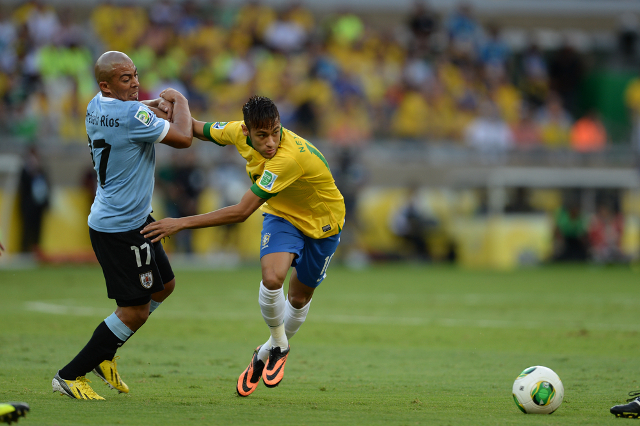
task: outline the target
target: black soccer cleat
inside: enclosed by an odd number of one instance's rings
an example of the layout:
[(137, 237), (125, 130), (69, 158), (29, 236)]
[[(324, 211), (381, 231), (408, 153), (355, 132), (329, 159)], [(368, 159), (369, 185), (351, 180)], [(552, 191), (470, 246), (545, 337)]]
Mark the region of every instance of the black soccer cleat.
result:
[(640, 395), (640, 391), (633, 391), (628, 393), (632, 398), (627, 400), (628, 404), (617, 405), (611, 408), (610, 412), (617, 417), (628, 418), (636, 418), (640, 417)]
[(285, 365), (290, 351), (290, 346), (283, 352), (281, 348), (276, 346), (271, 348), (269, 351), (270, 355), (267, 364), (262, 373), (262, 378), (265, 385), (270, 388), (276, 387), (280, 383), (283, 378)]
[(259, 345), (255, 350), (248, 366), (239, 377), (236, 389), (238, 395), (245, 398), (255, 391), (258, 386), (263, 370), (265, 366), (264, 362), (258, 359), (258, 353), (260, 349)]

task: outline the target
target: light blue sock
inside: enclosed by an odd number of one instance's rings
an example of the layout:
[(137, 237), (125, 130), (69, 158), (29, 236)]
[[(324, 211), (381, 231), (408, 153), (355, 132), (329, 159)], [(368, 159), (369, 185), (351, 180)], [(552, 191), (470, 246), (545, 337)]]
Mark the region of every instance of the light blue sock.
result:
[(150, 314), (156, 310), (161, 304), (163, 302), (157, 302), (153, 300), (151, 300), (150, 303), (150, 307), (149, 312)]
[(124, 342), (131, 336), (134, 332), (127, 327), (117, 316), (114, 311), (109, 317), (107, 317), (104, 321), (107, 326), (118, 338)]

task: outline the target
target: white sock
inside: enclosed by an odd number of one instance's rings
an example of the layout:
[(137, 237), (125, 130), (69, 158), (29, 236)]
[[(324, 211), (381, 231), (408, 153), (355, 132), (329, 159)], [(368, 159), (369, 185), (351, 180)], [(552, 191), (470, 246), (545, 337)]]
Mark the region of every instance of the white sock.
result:
[(287, 298), (286, 303), (284, 321), (285, 332), (288, 340), (296, 334), (300, 327), (304, 322), (307, 316), (312, 298), (305, 306), (299, 309), (294, 308)]
[(261, 347), (258, 353), (258, 358), (264, 362), (266, 365), (269, 355), (269, 350), (271, 347), (271, 336)]
[(263, 318), (270, 329), (271, 335), (271, 347), (278, 346), (283, 350), (288, 349), (288, 342), (284, 328), (285, 300), (283, 289), (271, 290), (267, 289), (261, 281), (259, 293), (259, 302)]

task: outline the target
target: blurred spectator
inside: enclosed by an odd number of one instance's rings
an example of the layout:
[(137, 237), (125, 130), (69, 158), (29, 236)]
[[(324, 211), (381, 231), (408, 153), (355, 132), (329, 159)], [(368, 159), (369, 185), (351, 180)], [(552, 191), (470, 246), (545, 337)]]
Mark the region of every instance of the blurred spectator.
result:
[(303, 26), (297, 22), (293, 20), (291, 16), (283, 13), (267, 27), (264, 36), (264, 40), (266, 45), (276, 51), (285, 54), (293, 53), (301, 51), (306, 41), (308, 36)]
[(475, 54), (478, 49), (478, 42), (482, 33), (481, 27), (473, 15), (471, 6), (466, 3), (461, 3), (446, 21), (446, 30), (448, 34), (450, 43), (449, 47), (453, 59), (459, 62), (471, 61), (475, 59)]
[(426, 119), (429, 115), (430, 111), (427, 101), (423, 94), (415, 91), (408, 91), (403, 93), (398, 107), (395, 112), (392, 123), (394, 133), (401, 138), (411, 140), (417, 140), (422, 137), (426, 136), (428, 130), (428, 124)]
[(556, 261), (587, 261), (589, 256), (588, 235), (588, 228), (587, 221), (581, 210), (577, 200), (570, 200), (557, 211), (555, 215), (554, 244), (554, 255), (553, 259)]
[[(337, 152), (337, 168), (332, 170), (336, 184), (344, 198), (346, 212), (345, 219), (345, 226), (341, 238), (341, 248), (338, 252), (339, 258), (347, 262), (348, 265), (356, 267), (364, 266), (368, 261), (364, 250), (359, 243), (358, 235), (362, 231), (360, 222), (358, 219), (358, 207), (360, 195), (365, 187), (368, 176), (368, 172), (362, 160), (361, 152), (358, 148), (344, 147)], [(330, 163), (336, 164), (335, 160)]]
[(479, 47), (478, 58), (483, 66), (485, 74), (490, 78), (493, 76), (501, 77), (507, 75), (507, 67), (510, 55), (510, 50), (506, 43), (501, 39), (499, 27), (495, 24), (490, 24), (487, 29), (487, 36)]
[(407, 186), (404, 201), (401, 202), (399, 207), (392, 215), (390, 219), (390, 228), (393, 234), (402, 239), (406, 242), (409, 249), (409, 258), (415, 260), (430, 260), (430, 256), (427, 240), (429, 231), (433, 229), (437, 224), (433, 214), (426, 209), (421, 199), (418, 185), (414, 183)]
[(241, 7), (236, 16), (236, 23), (235, 27), (239, 33), (247, 34), (250, 41), (250, 46), (256, 46), (261, 44), (265, 31), (276, 18), (276, 12), (269, 6), (265, 5), (259, 0), (249, 0)]
[(360, 39), (363, 35), (364, 31), (364, 25), (360, 17), (353, 13), (343, 13), (334, 20), (331, 28), (334, 41), (339, 45), (344, 46), (348, 46)]
[(615, 263), (624, 262), (628, 260), (626, 255), (622, 252), (621, 245), (624, 227), (624, 217), (619, 212), (615, 212), (608, 204), (601, 204), (598, 208), (589, 228), (589, 239), (593, 260), (598, 263)]
[[(0, 6), (0, 70), (6, 73), (10, 73), (16, 70), (18, 58), (17, 59), (16, 45), (18, 37), (18, 32), (15, 23), (4, 14), (4, 10)], [(0, 73), (0, 97), (7, 88), (3, 88), (3, 84)]]
[[(219, 205), (215, 208), (221, 208), (237, 204), (239, 203), (247, 188), (248, 182), (243, 165), (238, 162), (238, 156), (230, 149), (224, 149), (220, 151), (221, 158), (217, 159), (213, 168), (209, 176), (209, 186), (217, 191), (219, 197)], [(230, 224), (219, 229), (222, 234), (221, 248), (223, 252), (237, 255), (239, 244), (239, 224)]]
[(640, 35), (640, 23), (637, 16), (633, 13), (626, 12), (620, 16), (617, 38), (618, 38), (618, 47), (623, 59), (626, 64), (633, 64), (638, 57), (638, 42)]
[(540, 111), (538, 119), (541, 128), (542, 140), (543, 145), (550, 148), (569, 147), (569, 142), (572, 123), (569, 114), (563, 109), (561, 101), (559, 97), (552, 92), (546, 101), (545, 105)]
[[(197, 205), (199, 196), (204, 186), (204, 177), (202, 172), (198, 167), (196, 161), (196, 152), (193, 150), (187, 150), (179, 155), (174, 155), (172, 164), (158, 171), (160, 187), (164, 190), (167, 213), (168, 216), (177, 217), (191, 216), (197, 214)], [(179, 238), (175, 237), (175, 247), (177, 252), (189, 253), (193, 253), (192, 240), (192, 232), (188, 229), (184, 236)]]
[[(119, 6), (110, 2), (103, 2), (93, 9), (91, 17), (93, 28), (105, 45), (105, 50), (115, 50), (125, 52), (131, 52), (138, 43), (141, 37), (146, 33), (149, 23), (149, 19), (147, 11), (140, 6), (127, 2)], [(150, 42), (154, 40), (148, 37), (145, 41)]]
[(523, 187), (517, 187), (513, 191), (505, 208), (505, 213), (532, 213), (536, 212), (536, 211), (531, 204), (530, 199), (530, 189)]
[(181, 37), (188, 37), (194, 34), (200, 27), (203, 21), (198, 14), (199, 11), (196, 3), (192, 0), (186, 0), (182, 5), (182, 10), (180, 14), (176, 19), (175, 26), (178, 33)]
[(560, 95), (564, 108), (572, 114), (575, 114), (577, 109), (579, 89), (584, 73), (584, 67), (581, 56), (566, 39), (560, 49), (555, 52), (550, 61), (549, 68), (550, 88)]
[(526, 49), (522, 56), (521, 63), (521, 80), (520, 84), (526, 99), (529, 103), (535, 106), (539, 106), (543, 104), (547, 96), (549, 87), (548, 74), (548, 69), (546, 61), (539, 47), (536, 43), (532, 42)]
[(19, 203), (22, 220), (22, 229), (21, 252), (38, 252), (41, 234), (43, 216), (49, 205), (50, 195), (50, 187), (46, 173), (41, 162), (40, 156), (38, 150), (34, 147), (30, 147), (26, 157), (20, 178), (19, 191)]
[(154, 2), (153, 6), (149, 10), (149, 18), (152, 25), (172, 27), (177, 24), (181, 17), (181, 10), (180, 5), (174, 3), (170, 0), (162, 0), (158, 2)]
[(432, 34), (437, 30), (438, 24), (438, 17), (434, 11), (430, 9), (426, 2), (422, 0), (414, 0), (413, 9), (409, 16), (408, 27), (411, 32), (412, 38), (410, 46), (410, 49), (425, 54), (430, 51)]
[(575, 122), (571, 129), (570, 138), (571, 146), (575, 151), (582, 152), (589, 152), (600, 151), (604, 149), (607, 142), (607, 134), (604, 126), (598, 117), (596, 111), (592, 110), (583, 117)]
[(529, 149), (541, 146), (542, 136), (541, 130), (538, 123), (534, 118), (533, 110), (527, 105), (523, 105), (520, 109), (520, 120), (512, 126), (512, 130), (514, 146), (523, 149)]
[(500, 116), (497, 108), (495, 104), (489, 101), (484, 101), (480, 108), (480, 115), (470, 123), (466, 130), (465, 140), (468, 145), (484, 153), (500, 153), (505, 151), (513, 145), (513, 133), (505, 121)]
[(31, 3), (33, 7), (28, 15), (26, 25), (31, 39), (37, 48), (59, 38), (61, 28), (59, 20), (55, 10), (52, 6), (46, 6), (41, 0), (32, 0)]
[(368, 143), (372, 135), (372, 127), (366, 107), (361, 99), (354, 94), (345, 98), (342, 104), (342, 108), (333, 116), (331, 128), (328, 135), (332, 144), (347, 147), (360, 147)]

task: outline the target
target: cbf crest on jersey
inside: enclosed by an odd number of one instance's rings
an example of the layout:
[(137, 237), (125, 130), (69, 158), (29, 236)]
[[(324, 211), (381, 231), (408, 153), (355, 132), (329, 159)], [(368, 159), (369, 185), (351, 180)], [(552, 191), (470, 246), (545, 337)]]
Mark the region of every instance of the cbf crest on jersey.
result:
[(145, 108), (144, 106), (140, 106), (135, 114), (135, 118), (148, 127), (152, 121), (152, 117), (150, 111)]
[(150, 289), (153, 285), (153, 276), (152, 271), (148, 271), (148, 272), (140, 274), (140, 279), (141, 285), (146, 289)]

